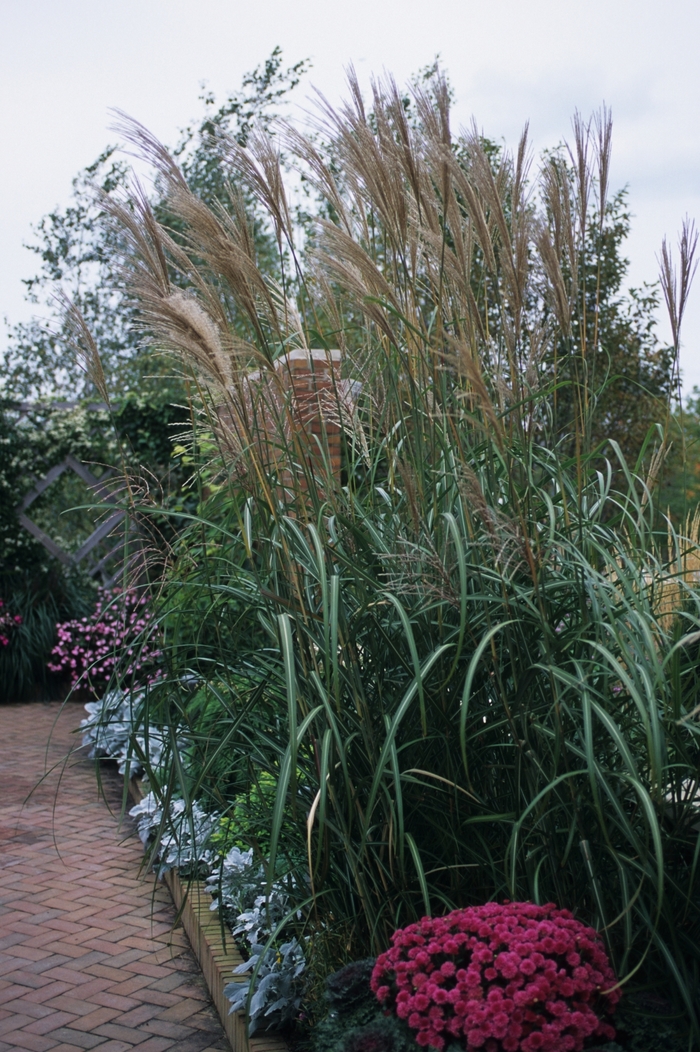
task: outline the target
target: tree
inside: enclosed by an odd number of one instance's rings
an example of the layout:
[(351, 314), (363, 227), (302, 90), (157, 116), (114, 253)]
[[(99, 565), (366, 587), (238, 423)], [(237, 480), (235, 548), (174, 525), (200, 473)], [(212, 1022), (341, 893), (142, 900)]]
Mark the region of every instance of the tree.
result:
[[(46, 215), (34, 229), (36, 240), (29, 247), (40, 259), (38, 274), (24, 281), (28, 300), (41, 309), (41, 315), (9, 329), (6, 349), (0, 355), (0, 393), (6, 398), (18, 400), (94, 397), (98, 394), (88, 378), (77, 375), (70, 332), (58, 294), (70, 300), (82, 314), (98, 346), (109, 388), (115, 398), (136, 390), (166, 399), (182, 393), (174, 380), (163, 387), (164, 375), (154, 384), (147, 379), (155, 371), (153, 358), (146, 365), (141, 353), (137, 315), (124, 290), (117, 261), (125, 255), (123, 235), (104, 212), (104, 196), (124, 196), (131, 180), (128, 165), (118, 157), (118, 147), (109, 145), (96, 160), (73, 179), (70, 205)], [(240, 90), (230, 93), (221, 105), (207, 89), (200, 95), (205, 114), (185, 128), (174, 151), (190, 184), (206, 203), (228, 200), (227, 173), (223, 158), (227, 136), (244, 145), (253, 127), (268, 129), (310, 65), (306, 59), (285, 68), (280, 47), (276, 47), (264, 63), (244, 76)], [(255, 222), (256, 206), (250, 194), (245, 200), (254, 223), (256, 246), (269, 265), (273, 257), (268, 229)], [(160, 221), (171, 220), (158, 186), (152, 205)], [(167, 363), (159, 363), (164, 374), (170, 371)]]
[(562, 435), (568, 435), (567, 446), (575, 447), (578, 412), (572, 401), (574, 372), (585, 374), (591, 403), (586, 416), (591, 422), (589, 433), (581, 436), (591, 449), (601, 448), (610, 440), (617, 442), (629, 464), (634, 466), (651, 426), (667, 420), (669, 403), (673, 394), (675, 357), (673, 348), (661, 345), (656, 334), (656, 314), (660, 297), (658, 283), (623, 290), (630, 262), (624, 255), (624, 245), (630, 231), (631, 219), (626, 188), (616, 193), (605, 205), (603, 217), (594, 212), (585, 230), (584, 272), (580, 281), (581, 291), (571, 321), (569, 345), (560, 348), (562, 355), (555, 367), (558, 380), (564, 384), (555, 397), (558, 428)]
[(668, 432), (668, 452), (657, 499), (657, 503), (661, 512), (669, 515), (675, 527), (680, 527), (695, 514), (700, 504), (700, 390), (696, 387), (683, 408), (679, 408), (670, 420)]
[(24, 281), (29, 302), (41, 308), (41, 315), (14, 326), (8, 333), (8, 342), (0, 360), (0, 381), (4, 397), (18, 400), (74, 397), (76, 390), (87, 397), (96, 395), (89, 384), (78, 378), (66, 328), (56, 296), (59, 291), (79, 307), (97, 340), (115, 390), (119, 387), (120, 366), (134, 357), (134, 338), (131, 331), (132, 313), (125, 305), (115, 268), (119, 234), (105, 222), (99, 196), (125, 189), (128, 181), (128, 165), (116, 157), (116, 147), (108, 147), (94, 162), (73, 179), (71, 203), (64, 209), (53, 211), (39, 222), (34, 230), (37, 240), (28, 246), (40, 259), (40, 269), (36, 275)]
[[(105, 210), (105, 198), (119, 198), (127, 195), (131, 172), (112, 145), (73, 180), (70, 204), (45, 216), (34, 229), (35, 241), (29, 246), (39, 259), (38, 273), (25, 281), (27, 299), (37, 307), (39, 316), (10, 329), (0, 365), (0, 598), (23, 620), (15, 641), (0, 654), (0, 676), (6, 697), (20, 698), (46, 677), (46, 661), (54, 641), (55, 622), (88, 614), (95, 591), (82, 567), (68, 571), (20, 525), (15, 508), (35, 482), (68, 453), (100, 470), (106, 464), (128, 474), (141, 499), (152, 499), (171, 511), (194, 511), (199, 494), (185, 485), (190, 472), (181, 456), (173, 454), (173, 440), (192, 425), (182, 383), (169, 362), (142, 354), (138, 313), (125, 291), (120, 265), (130, 256), (124, 236)], [(230, 93), (220, 106), (211, 92), (203, 91), (204, 115), (184, 129), (175, 152), (192, 185), (205, 201), (228, 200), (223, 156), (227, 135), (244, 144), (253, 126), (267, 128), (307, 68), (306, 60), (286, 68), (278, 47), (265, 62), (244, 77), (240, 91)], [(92, 498), (68, 471), (32, 505), (32, 520), (65, 549), (67, 535), (75, 548), (94, 527), (95, 514), (85, 506)], [(113, 404), (111, 418), (101, 409), (84, 405), (64, 410), (38, 404), (18, 422), (17, 402), (102, 399), (92, 380), (75, 366), (70, 319), (65, 316), (62, 301), (69, 300), (81, 314), (98, 348)], [(170, 520), (161, 518), (150, 533), (153, 551), (166, 550), (173, 533)], [(163, 201), (162, 189), (157, 186), (151, 204), (159, 220), (170, 224), (174, 238), (179, 232)], [(268, 230), (259, 222), (254, 234), (258, 252), (270, 265), (272, 244)], [(246, 196), (246, 208), (255, 220), (256, 206), (251, 194)]]

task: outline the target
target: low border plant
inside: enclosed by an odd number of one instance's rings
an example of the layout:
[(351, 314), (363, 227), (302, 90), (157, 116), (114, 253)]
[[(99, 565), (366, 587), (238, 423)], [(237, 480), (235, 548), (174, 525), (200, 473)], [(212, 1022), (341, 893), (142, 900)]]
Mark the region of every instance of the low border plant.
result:
[[(157, 791), (151, 791), (129, 811), (144, 847), (151, 850), (151, 857), (159, 879), (170, 869), (177, 868), (183, 877), (194, 879), (205, 876), (207, 890), (213, 897), (211, 909), (220, 911), (248, 958), (234, 970), (234, 974), (253, 973), (247, 980), (230, 982), (223, 991), (231, 1003), (231, 1012), (248, 1010), (250, 1034), (261, 1028), (279, 1028), (297, 1017), (302, 1000), (306, 962), (303, 947), (295, 937), (284, 941), (279, 935), (291, 910), (289, 885), (281, 878), (269, 885), (266, 869), (254, 856), (253, 849), (244, 850), (236, 843), (223, 855), (219, 846), (231, 837), (231, 822), (193, 800), (188, 806), (182, 798), (172, 799), (166, 804)], [(150, 725), (145, 732), (141, 720), (144, 694), (112, 690), (98, 700), (84, 705), (89, 716), (82, 721), (83, 744), (90, 747), (90, 758), (103, 757), (117, 761), (120, 773), (137, 774), (143, 769), (137, 757), (147, 756), (149, 771), (153, 777), (166, 752), (164, 731)]]
[(144, 700), (143, 692), (130, 693), (115, 689), (105, 693), (101, 699), (86, 703), (84, 707), (89, 715), (81, 721), (83, 745), (89, 747), (88, 758), (104, 758), (116, 760), (120, 775), (129, 772), (129, 777), (143, 773), (142, 758), (148, 757), (148, 763), (151, 768), (157, 768), (162, 761), (165, 744), (163, 732), (155, 727), (149, 727), (146, 731), (140, 730), (139, 716)]
[(262, 1027), (280, 1027), (298, 1017), (302, 999), (306, 961), (303, 946), (295, 936), (283, 942), (279, 936), (289, 916), (296, 912), (290, 900), (295, 889), (283, 878), (275, 880), (270, 887), (265, 867), (255, 859), (253, 849), (243, 851), (235, 845), (221, 860), (218, 870), (207, 880), (208, 890), (215, 896), (211, 909), (221, 908), (233, 934), (243, 946), (248, 958), (233, 971), (238, 975), (252, 974), (248, 981), (234, 981), (225, 986), (224, 993), (231, 1003), (231, 1011), (248, 1011), (250, 1035)]
[(71, 687), (86, 686), (97, 695), (115, 679), (126, 685), (147, 684), (158, 676), (157, 658), (161, 655), (151, 629), (151, 614), (148, 608), (148, 596), (134, 589), (99, 589), (96, 607), (93, 616), (57, 624), (58, 641), (52, 652), (48, 667), (51, 672), (69, 675)]
[(348, 964), (326, 978), (324, 999), (328, 1009), (326, 1018), (316, 1023), (311, 1035), (311, 1046), (315, 1052), (415, 1052), (417, 1046), (406, 1024), (392, 1015), (382, 1011), (370, 987), (375, 958), (366, 958)]
[(248, 1011), (250, 1035), (261, 1029), (280, 1028), (298, 1016), (302, 999), (306, 961), (303, 947), (296, 937), (284, 940), (281, 934), (288, 918), (296, 912), (290, 902), (292, 888), (281, 878), (269, 884), (265, 866), (255, 860), (252, 848), (245, 851), (234, 845), (223, 858), (216, 853), (216, 835), (222, 824), (218, 813), (208, 813), (195, 801), (186, 806), (183, 799), (171, 800), (167, 809), (152, 791), (128, 813), (136, 820), (139, 835), (146, 848), (151, 843), (154, 864), (159, 877), (175, 866), (184, 877), (206, 878), (206, 889), (213, 897), (212, 910), (220, 911), (247, 959), (233, 971), (237, 975), (251, 974), (249, 979), (228, 983), (223, 992), (231, 1003), (230, 1011)]
[(139, 837), (146, 848), (151, 844), (154, 866), (160, 878), (171, 868), (178, 868), (184, 876), (198, 877), (202, 869), (210, 866), (212, 862), (212, 852), (209, 844), (211, 835), (218, 822), (218, 815), (206, 813), (195, 801), (186, 806), (184, 799), (173, 799), (166, 808), (156, 793), (150, 792), (128, 812), (136, 820)]

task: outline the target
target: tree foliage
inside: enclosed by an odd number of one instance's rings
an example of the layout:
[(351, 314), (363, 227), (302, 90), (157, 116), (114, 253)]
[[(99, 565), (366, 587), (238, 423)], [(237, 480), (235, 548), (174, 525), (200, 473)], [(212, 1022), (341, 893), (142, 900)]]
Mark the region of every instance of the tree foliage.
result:
[(655, 330), (660, 295), (658, 283), (625, 290), (624, 284), (630, 262), (624, 255), (624, 245), (630, 231), (631, 218), (627, 201), (628, 190), (621, 190), (607, 202), (602, 220), (594, 213), (586, 231), (586, 266), (582, 281), (583, 292), (572, 317), (571, 340), (554, 366), (558, 379), (567, 383), (554, 400), (559, 431), (571, 434), (570, 447), (574, 448), (577, 418), (573, 404), (574, 374), (577, 370), (585, 372), (595, 408), (589, 415), (590, 422), (589, 443), (595, 448), (612, 439), (618, 443), (626, 459), (635, 464), (652, 424), (666, 422), (675, 380), (673, 348), (661, 345)]
[[(70, 205), (47, 214), (34, 229), (35, 240), (28, 246), (41, 262), (37, 273), (25, 281), (28, 301), (38, 308), (37, 317), (9, 329), (7, 345), (0, 357), (0, 390), (5, 398), (20, 400), (100, 397), (92, 382), (76, 370), (73, 332), (58, 296), (69, 299), (83, 316), (98, 347), (112, 397), (145, 390), (151, 400), (182, 397), (182, 385), (172, 375), (172, 363), (143, 356), (138, 314), (126, 293), (119, 261), (128, 253), (121, 230), (111, 222), (104, 206), (106, 198), (126, 195), (131, 178), (128, 164), (118, 154), (118, 146), (108, 146), (96, 160), (73, 179)], [(200, 96), (205, 114), (185, 127), (173, 152), (200, 197), (207, 203), (231, 201), (230, 172), (225, 161), (226, 139), (244, 144), (252, 128), (269, 128), (308, 68), (307, 59), (285, 68), (280, 48), (275, 48), (266, 61), (244, 76), (240, 90), (230, 93), (220, 105), (207, 89)], [(264, 224), (251, 193), (244, 195), (259, 253), (267, 267), (275, 266), (269, 224)], [(169, 218), (161, 187), (156, 186), (152, 205), (157, 216), (167, 222)]]
[(696, 387), (683, 408), (678, 408), (671, 418), (668, 430), (667, 451), (658, 496), (658, 504), (663, 513), (668, 513), (675, 524), (683, 524), (694, 515), (700, 503), (700, 391)]

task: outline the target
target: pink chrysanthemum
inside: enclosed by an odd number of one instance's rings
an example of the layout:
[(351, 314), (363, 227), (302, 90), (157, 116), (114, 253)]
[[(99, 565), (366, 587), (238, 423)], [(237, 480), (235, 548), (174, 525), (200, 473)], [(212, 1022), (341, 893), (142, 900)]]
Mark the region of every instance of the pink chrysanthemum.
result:
[(504, 902), (456, 910), (442, 918), (427, 918), (394, 933), (391, 948), (377, 958), (372, 977), (372, 989), (385, 1008), (394, 1010), (414, 1032), (417, 1045), (441, 1050), (455, 1040), (482, 1052), (580, 1052), (589, 1038), (612, 1040), (616, 1034), (609, 1020), (621, 995), (598, 933), (554, 905)]

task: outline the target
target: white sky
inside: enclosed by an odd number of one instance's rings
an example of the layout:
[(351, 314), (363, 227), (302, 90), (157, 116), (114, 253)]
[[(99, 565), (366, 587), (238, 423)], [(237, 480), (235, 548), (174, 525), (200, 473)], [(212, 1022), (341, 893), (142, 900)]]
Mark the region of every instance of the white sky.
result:
[[(586, 116), (604, 101), (612, 108), (615, 125), (612, 188), (629, 183), (634, 221), (628, 248), (632, 284), (656, 279), (656, 256), (664, 233), (674, 240), (684, 214), (700, 219), (700, 4), (693, 0), (349, 0), (0, 0), (0, 140), (5, 150), (0, 172), (0, 311), (13, 322), (29, 316), (20, 279), (36, 272), (36, 259), (21, 246), (31, 238), (30, 225), (54, 207), (68, 202), (71, 178), (113, 140), (108, 109), (117, 106), (141, 121), (167, 143), (175, 143), (178, 129), (200, 113), (199, 86), (204, 79), (218, 97), (240, 86), (242, 74), (264, 60), (278, 43), (288, 64), (310, 56), (314, 68), (297, 95), (302, 104), (314, 85), (333, 101), (344, 91), (344, 68), (353, 61), (363, 82), (387, 69), (401, 82), (440, 53), (457, 92), (456, 122), (467, 124), (473, 115), (488, 136), (514, 145), (524, 122), (529, 119), (535, 147), (553, 146), (570, 133), (570, 118), (576, 107)], [(686, 391), (700, 382), (700, 278), (685, 319), (682, 364)], [(659, 333), (668, 338), (665, 316)]]

